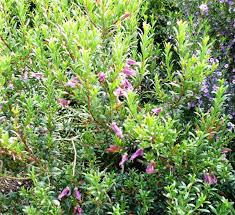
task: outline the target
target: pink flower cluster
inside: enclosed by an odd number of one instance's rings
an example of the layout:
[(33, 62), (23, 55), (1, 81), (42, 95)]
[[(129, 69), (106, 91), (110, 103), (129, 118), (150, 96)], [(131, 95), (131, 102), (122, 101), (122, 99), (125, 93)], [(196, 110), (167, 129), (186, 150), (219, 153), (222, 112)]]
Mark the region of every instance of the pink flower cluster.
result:
[[(122, 132), (121, 128), (119, 128), (116, 122), (112, 122), (111, 127), (112, 129), (119, 138), (122, 139), (124, 137)], [(135, 160), (138, 157), (142, 157), (144, 155), (144, 151), (141, 147), (140, 149), (138, 149), (131, 155), (130, 160), (131, 161)], [(123, 149), (119, 146), (113, 145), (110, 145), (110, 147), (106, 149), (107, 152), (112, 153), (120, 152)], [(150, 162), (152, 163), (149, 163), (146, 169), (146, 173), (148, 174), (152, 174), (155, 173), (155, 169), (156, 163), (154, 162)], [(123, 169), (124, 169), (124, 165), (129, 158), (127, 153), (124, 153), (122, 156), (120, 163), (119, 161), (119, 166)], [(160, 111), (160, 108), (157, 112), (157, 115)]]
[(217, 184), (217, 177), (212, 173), (204, 173), (203, 178), (204, 182), (210, 185)]
[[(67, 186), (67, 187), (63, 189), (63, 191), (59, 194), (58, 199), (60, 201), (66, 197), (68, 197), (72, 194), (71, 193), (70, 187)], [(74, 195), (76, 199), (80, 202), (82, 199), (81, 193), (80, 192), (76, 186), (74, 189)], [(83, 211), (79, 204), (74, 208), (73, 214), (82, 215)]]
[(118, 86), (114, 92), (114, 95), (118, 98), (122, 96), (127, 97), (128, 93), (128, 91), (132, 91), (133, 90), (133, 86), (132, 85), (129, 81), (128, 78), (136, 75), (136, 72), (132, 67), (136, 65), (139, 65), (139, 63), (132, 59), (128, 59), (125, 66), (124, 67), (120, 75), (120, 76), (122, 79), (120, 86)]
[(64, 85), (72, 88), (76, 88), (81, 82), (78, 77), (74, 77), (68, 81), (68, 82)]
[[(129, 160), (132, 161), (138, 157), (142, 157), (144, 155), (144, 151), (141, 147), (140, 149), (137, 149), (136, 152), (134, 152), (131, 156)], [(152, 174), (156, 172), (155, 169), (156, 165), (157, 164), (153, 161), (149, 163), (146, 169), (146, 173), (148, 174)], [(119, 166), (123, 169), (124, 169), (124, 165), (126, 162), (127, 160), (128, 162), (128, 154), (126, 153), (125, 152), (122, 156), (120, 163), (119, 161)]]

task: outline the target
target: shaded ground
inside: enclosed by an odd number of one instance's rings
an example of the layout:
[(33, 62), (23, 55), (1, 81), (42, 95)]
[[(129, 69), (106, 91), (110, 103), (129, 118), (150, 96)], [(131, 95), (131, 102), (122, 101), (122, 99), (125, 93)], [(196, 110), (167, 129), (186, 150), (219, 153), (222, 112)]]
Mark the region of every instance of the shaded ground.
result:
[(23, 179), (12, 177), (0, 176), (0, 192), (4, 194), (6, 194), (10, 192), (17, 192), (21, 187), (30, 188), (32, 185), (32, 181), (29, 179)]

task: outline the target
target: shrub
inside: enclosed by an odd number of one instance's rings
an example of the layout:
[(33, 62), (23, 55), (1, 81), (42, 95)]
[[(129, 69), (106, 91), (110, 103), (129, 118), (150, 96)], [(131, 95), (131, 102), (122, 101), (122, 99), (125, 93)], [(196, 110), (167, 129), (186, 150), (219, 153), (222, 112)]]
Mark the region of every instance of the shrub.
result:
[[(154, 37), (154, 22), (145, 17), (146, 5), (143, 1), (132, 0), (120, 1), (116, 0), (96, 1), (85, 0), (67, 1), (21, 1), (13, 0), (2, 2), (1, 23), (1, 86), (1, 121), (0, 142), (4, 176), (15, 175), (16, 183), (19, 175), (31, 180), (32, 184), (30, 189), (23, 188), (12, 197), (10, 192), (1, 196), (2, 213), (51, 214), (171, 214), (198, 213), (233, 214), (232, 194), (234, 190), (228, 192), (227, 187), (231, 187), (235, 182), (231, 165), (226, 158), (227, 146), (234, 134), (227, 127), (228, 117), (223, 113), (227, 87), (223, 79), (219, 81), (210, 105), (207, 109), (191, 104), (198, 99), (203, 81), (213, 73), (218, 65), (215, 61), (211, 63), (209, 50), (212, 45), (206, 31), (198, 30), (198, 34), (193, 34), (193, 26), (191, 22), (179, 21), (168, 31), (173, 33), (172, 41), (160, 39), (162, 44), (158, 46)], [(142, 86), (147, 76), (152, 84), (147, 93), (150, 99), (144, 99), (145, 91)], [(11, 206), (6, 208), (8, 201)]]

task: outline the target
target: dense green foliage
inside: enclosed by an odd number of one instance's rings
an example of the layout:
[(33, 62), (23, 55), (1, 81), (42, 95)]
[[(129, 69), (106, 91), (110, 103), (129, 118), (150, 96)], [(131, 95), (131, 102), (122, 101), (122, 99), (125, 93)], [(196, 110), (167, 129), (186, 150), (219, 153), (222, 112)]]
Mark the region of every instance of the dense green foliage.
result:
[[(213, 1), (209, 3), (197, 1), (153, 0), (148, 1), (134, 0), (0, 0), (0, 179), (0, 214), (115, 214), (234, 214), (235, 184), (232, 148), (234, 137), (234, 109), (233, 105), (234, 77), (232, 46), (227, 46), (233, 39), (231, 27), (225, 28), (226, 32), (222, 38), (217, 35), (221, 29), (216, 24), (216, 11), (222, 11), (223, 19), (231, 24), (233, 17), (232, 11), (234, 5), (227, 1)], [(226, 54), (221, 49), (220, 45), (226, 46)]]

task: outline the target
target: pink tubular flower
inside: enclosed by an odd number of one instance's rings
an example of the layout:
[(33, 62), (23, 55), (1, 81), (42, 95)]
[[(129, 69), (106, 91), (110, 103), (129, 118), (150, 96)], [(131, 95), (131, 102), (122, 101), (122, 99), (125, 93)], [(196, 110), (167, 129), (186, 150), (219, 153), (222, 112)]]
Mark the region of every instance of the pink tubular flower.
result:
[(36, 79), (39, 80), (43, 78), (43, 74), (41, 73), (36, 73), (32, 72), (31, 77)]
[(155, 170), (156, 164), (155, 162), (150, 162), (152, 163), (149, 163), (146, 169), (146, 173), (148, 174), (152, 174), (156, 172)]
[(143, 156), (144, 150), (143, 149), (139, 149), (133, 154), (132, 155), (130, 159), (132, 161), (136, 158), (142, 156)]
[(81, 201), (81, 194), (77, 187), (74, 188), (74, 192), (75, 198), (79, 201)]
[(161, 108), (155, 108), (151, 110), (153, 111), (152, 112), (156, 115), (157, 115), (161, 112)]
[(114, 91), (114, 95), (118, 97), (122, 96), (127, 97), (127, 92), (120, 87), (119, 87)]
[(225, 148), (223, 149), (222, 149), (221, 153), (224, 154), (226, 154), (232, 151), (230, 148)]
[(222, 156), (223, 156), (222, 160), (226, 160), (226, 156), (229, 152), (233, 151), (229, 148), (225, 148), (221, 150)]
[(125, 162), (128, 160), (128, 154), (126, 153), (125, 152), (122, 156), (122, 158), (120, 162), (119, 161), (119, 165), (121, 168), (125, 168), (124, 167)]
[(62, 192), (59, 194), (58, 199), (59, 200), (61, 200), (65, 197), (67, 197), (71, 195), (71, 191), (69, 187), (65, 187), (67, 188), (64, 188)]
[(81, 207), (78, 205), (74, 208), (73, 214), (76, 215), (82, 215), (83, 211)]
[(110, 147), (106, 149), (106, 151), (112, 153), (119, 152), (121, 149), (121, 147), (114, 145), (110, 145)]
[(125, 79), (122, 81), (121, 88), (122, 88), (128, 91), (132, 91), (133, 90), (133, 86), (132, 85), (127, 79)]
[(70, 102), (69, 100), (64, 99), (60, 98), (62, 99), (58, 99), (58, 103), (63, 107), (65, 108), (69, 106)]
[(215, 175), (212, 173), (204, 173), (203, 178), (204, 182), (210, 185), (215, 184), (217, 183), (217, 179)]
[(127, 65), (132, 66), (133, 65), (137, 65), (138, 64), (135, 60), (131, 59), (127, 59)]
[(74, 77), (66, 83), (65, 86), (68, 86), (72, 88), (76, 88), (80, 82), (80, 80), (76, 77)]
[(101, 73), (98, 73), (99, 82), (101, 83), (105, 82), (106, 78), (106, 74), (103, 72), (99, 72)]
[(111, 127), (112, 129), (118, 137), (122, 139), (123, 137), (122, 130), (117, 126), (116, 122), (112, 122)]
[(125, 66), (122, 72), (128, 77), (129, 76), (135, 76), (136, 75), (136, 71), (132, 69), (128, 66)]

